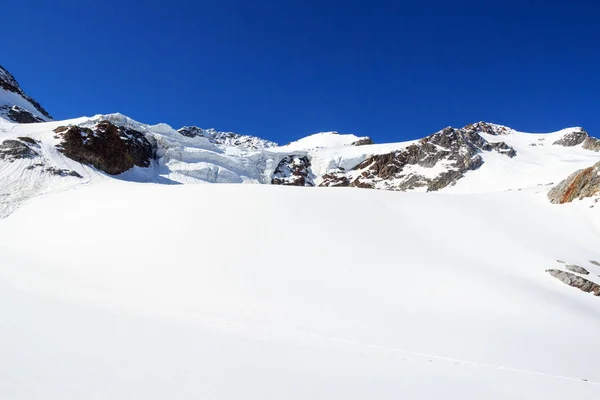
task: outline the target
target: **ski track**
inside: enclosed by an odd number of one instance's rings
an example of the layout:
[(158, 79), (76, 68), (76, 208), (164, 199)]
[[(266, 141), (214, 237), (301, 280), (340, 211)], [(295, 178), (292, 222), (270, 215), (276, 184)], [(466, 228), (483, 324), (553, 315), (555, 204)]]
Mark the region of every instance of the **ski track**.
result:
[[(186, 315), (192, 320), (214, 322), (222, 326), (232, 327), (239, 332), (257, 331), (262, 332), (265, 337), (275, 334), (280, 336), (289, 335), (321, 340), (325, 343), (333, 343), (371, 350), (375, 350), (416, 357), (459, 365), (466, 365), (483, 368), (502, 370), (516, 373), (540, 376), (553, 379), (558, 379), (596, 386), (600, 386), (600, 382), (590, 381), (584, 377), (580, 378), (558, 375), (540, 371), (528, 370), (486, 363), (419, 352), (390, 347), (368, 343), (364, 343), (343, 338), (326, 336), (318, 333), (295, 330), (267, 328), (260, 326), (212, 317), (193, 315)], [(268, 339), (256, 340), (256, 341), (269, 342)], [(303, 345), (303, 349), (309, 346)]]

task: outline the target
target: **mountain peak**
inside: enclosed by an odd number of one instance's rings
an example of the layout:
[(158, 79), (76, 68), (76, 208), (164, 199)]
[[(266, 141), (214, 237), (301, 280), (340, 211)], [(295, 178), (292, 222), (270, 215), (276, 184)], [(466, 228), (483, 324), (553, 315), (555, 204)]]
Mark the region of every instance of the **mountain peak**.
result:
[(44, 122), (42, 121), (53, 120), (49, 113), (36, 101), (25, 93), (19, 85), (17, 81), (11, 73), (0, 65), (0, 117), (4, 117), (13, 122), (21, 123)]
[(487, 122), (483, 121), (474, 123), (464, 126), (463, 130), (470, 131), (474, 131), (480, 133), (484, 133), (495, 136), (506, 135), (510, 134), (514, 132), (514, 130), (510, 128), (505, 126)]

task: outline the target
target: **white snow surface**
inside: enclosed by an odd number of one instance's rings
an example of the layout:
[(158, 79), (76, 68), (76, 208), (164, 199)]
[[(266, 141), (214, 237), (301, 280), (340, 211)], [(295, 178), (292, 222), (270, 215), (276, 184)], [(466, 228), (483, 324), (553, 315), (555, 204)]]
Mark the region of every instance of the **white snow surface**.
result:
[[(494, 152), (481, 153), (485, 165), (438, 193), (393, 192), (352, 188), (303, 188), (265, 185), (284, 155), (307, 155), (315, 178), (338, 168), (351, 169), (370, 155), (399, 150), (414, 142), (350, 146), (359, 136), (328, 133), (314, 135), (286, 146), (255, 150), (213, 143), (205, 137), (186, 138), (166, 124), (145, 125), (118, 113), (27, 125), (12, 124), (0, 118), (0, 141), (25, 136), (35, 139), (39, 157), (0, 163), (0, 217), (0, 249), (0, 398), (5, 399), (383, 399), (600, 399), (600, 348), (596, 344), (600, 331), (600, 299), (554, 280), (545, 270), (564, 267), (557, 259), (589, 269), (588, 279), (600, 284), (600, 268), (588, 261), (600, 261), (600, 209), (591, 198), (564, 205), (551, 205), (545, 197), (550, 187), (577, 169), (591, 166), (600, 159), (600, 152), (551, 145), (576, 127), (544, 135), (513, 131), (500, 137), (481, 135), (492, 143), (501, 139), (518, 151), (513, 159)], [(135, 168), (115, 178), (68, 159), (57, 151), (53, 128), (63, 125), (93, 126), (103, 119), (141, 131), (157, 146), (159, 159), (150, 168)], [(35, 164), (77, 172), (82, 178), (56, 176), (31, 167)], [(197, 185), (193, 183), (231, 183), (227, 185)]]
[(477, 194), (411, 193), (352, 189), (278, 187), (265, 185), (160, 185), (108, 180), (32, 200), (0, 223), (0, 397), (8, 399), (134, 399), (241, 399), (373, 399), (597, 399), (600, 394), (599, 347), (595, 345), (600, 331), (600, 299), (567, 286), (547, 274), (544, 269), (561, 267), (556, 258), (586, 267), (597, 283), (600, 269), (587, 260), (600, 260), (600, 214), (585, 201), (562, 206), (549, 205), (542, 190)]

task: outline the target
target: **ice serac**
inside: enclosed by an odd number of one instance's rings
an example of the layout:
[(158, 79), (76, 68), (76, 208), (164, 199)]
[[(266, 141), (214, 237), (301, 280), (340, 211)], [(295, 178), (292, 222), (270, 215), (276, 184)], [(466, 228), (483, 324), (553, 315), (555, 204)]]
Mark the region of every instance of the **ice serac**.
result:
[(479, 168), (485, 163), (481, 153), (493, 151), (511, 158), (516, 156), (516, 150), (502, 141), (490, 142), (481, 136), (480, 132), (496, 136), (510, 133), (509, 128), (483, 123), (476, 123), (461, 129), (446, 128), (400, 150), (384, 154), (377, 154), (369, 156), (349, 171), (343, 170), (334, 171), (324, 175), (321, 186), (346, 186), (392, 190), (409, 190), (423, 187), (428, 191), (436, 191), (454, 184), (468, 172)]
[(221, 132), (214, 129), (204, 129), (194, 126), (186, 126), (179, 129), (178, 132), (182, 135), (188, 137), (205, 137), (212, 143), (222, 145), (234, 146), (247, 149), (264, 149), (276, 147), (277, 143), (267, 140), (252, 136), (239, 134), (231, 132)]
[(36, 101), (24, 92), (13, 75), (0, 65), (0, 117), (16, 123), (32, 123), (53, 120), (49, 113)]
[(571, 202), (576, 199), (581, 199), (595, 196), (600, 193), (600, 161), (591, 167), (576, 171), (550, 190), (548, 194), (548, 197), (553, 204), (561, 204)]

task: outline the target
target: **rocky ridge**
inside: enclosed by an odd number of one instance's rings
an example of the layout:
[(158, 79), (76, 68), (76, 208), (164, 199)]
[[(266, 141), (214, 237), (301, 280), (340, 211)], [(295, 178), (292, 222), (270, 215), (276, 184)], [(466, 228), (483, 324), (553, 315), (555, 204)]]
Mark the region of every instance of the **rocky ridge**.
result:
[[(48, 120), (53, 120), (50, 115), (39, 103), (29, 96), (22, 90), (14, 76), (1, 66), (0, 67), (0, 89), (17, 94), (23, 99), (28, 102), (44, 117)], [(43, 120), (24, 108), (14, 104), (9, 104), (0, 106), (0, 115), (4, 115), (10, 120), (17, 123), (23, 123), (42, 122)]]
[(323, 176), (323, 180), (320, 186), (345, 186), (393, 190), (405, 190), (424, 188), (428, 191), (435, 191), (454, 184), (468, 172), (483, 166), (484, 160), (480, 153), (494, 151), (511, 158), (517, 155), (516, 150), (502, 141), (489, 142), (479, 134), (484, 133), (496, 136), (511, 133), (508, 128), (481, 122), (461, 129), (446, 128), (400, 150), (385, 154), (371, 155), (350, 170), (340, 170), (331, 172)]
[(214, 129), (204, 129), (194, 126), (185, 126), (177, 130), (182, 135), (188, 137), (205, 137), (212, 143), (221, 145), (234, 146), (246, 149), (266, 149), (279, 146), (274, 142), (256, 137), (229, 132), (221, 132)]
[(582, 145), (582, 148), (593, 151), (600, 151), (600, 140), (589, 135), (588, 132), (581, 128), (565, 135), (560, 139), (553, 142), (553, 145), (557, 145), (565, 147), (572, 147)]

